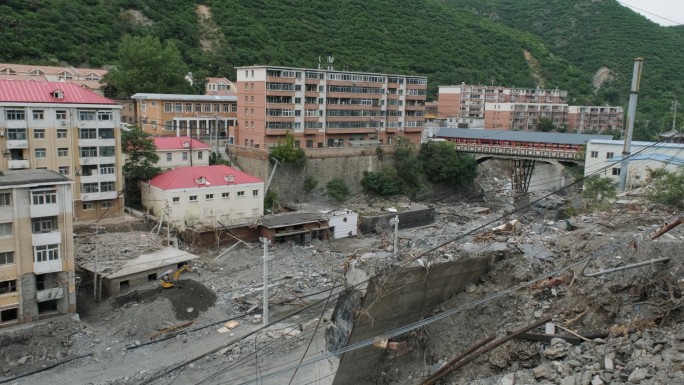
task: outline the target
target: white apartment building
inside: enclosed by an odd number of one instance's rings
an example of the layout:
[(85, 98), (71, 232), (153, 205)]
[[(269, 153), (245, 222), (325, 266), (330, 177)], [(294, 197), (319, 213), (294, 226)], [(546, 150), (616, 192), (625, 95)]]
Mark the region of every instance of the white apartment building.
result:
[(181, 230), (206, 226), (211, 227), (252, 223), (263, 215), (264, 183), (261, 179), (224, 165), (180, 167), (163, 173), (153, 178), (148, 182), (141, 182), (142, 205), (150, 210), (153, 215), (169, 220), (176, 227)]
[(49, 169), (71, 178), (75, 183), (73, 192), (74, 214), (77, 220), (92, 220), (106, 216), (123, 216), (122, 175), (122, 164), (120, 138), (120, 106), (113, 101), (72, 83), (13, 80), (0, 80), (0, 148), (2, 152), (0, 159), (0, 170), (31, 169)]
[(10, 326), (76, 310), (76, 294), (74, 270), (72, 191), (72, 182), (64, 176), (50, 170), (5, 170), (0, 175), (0, 327)]
[[(650, 170), (664, 169), (670, 171), (675, 171), (684, 165), (684, 144), (641, 142), (636, 141), (631, 143), (626, 189), (629, 190), (641, 187), (648, 176)], [(622, 153), (624, 141), (614, 140), (599, 140), (593, 139), (587, 142), (584, 176), (595, 175), (612, 178), (616, 181), (620, 181)]]

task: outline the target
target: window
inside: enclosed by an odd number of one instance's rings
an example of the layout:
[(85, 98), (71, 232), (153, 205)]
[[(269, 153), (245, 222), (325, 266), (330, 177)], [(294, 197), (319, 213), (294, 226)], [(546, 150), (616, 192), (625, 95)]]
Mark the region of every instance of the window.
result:
[(59, 120), (66, 120), (67, 118), (67, 111), (65, 110), (57, 110), (56, 113), (56, 119)]
[(113, 207), (113, 202), (111, 201), (105, 201), (101, 202), (101, 207), (104, 209), (109, 209)]
[(210, 113), (211, 111), (211, 104), (207, 103), (205, 103), (204, 105), (203, 103), (203, 108), (204, 112)]
[(183, 152), (182, 155), (182, 160), (187, 161), (188, 159), (188, 154), (187, 152)]
[(0, 206), (10, 206), (11, 204), (11, 193), (0, 193)]
[(614, 157), (614, 153), (612, 152), (607, 152), (606, 155), (606, 159), (610, 159)]
[(180, 199), (179, 197), (173, 197), (172, 200), (173, 203), (179, 203)]
[(194, 112), (201, 112), (201, 105), (200, 103), (196, 103), (194, 107)]
[(206, 194), (205, 196), (205, 200), (212, 200), (214, 198), (214, 194)]
[(99, 168), (99, 173), (102, 175), (110, 175), (115, 173), (115, 171), (114, 164), (101, 164)]
[(598, 151), (591, 151), (591, 158), (598, 158)]
[(14, 252), (12, 251), (7, 251), (5, 252), (0, 252), (0, 265), (13, 264), (14, 262)]
[(42, 110), (32, 110), (33, 120), (44, 120), (44, 111)]
[(0, 295), (10, 293), (18, 291), (17, 290), (16, 280), (10, 280), (8, 281), (0, 281)]
[(106, 192), (115, 191), (115, 183), (114, 181), (110, 181), (108, 182), (101, 182), (100, 185), (100, 191), (102, 192)]
[(51, 232), (57, 229), (57, 216), (53, 217), (49, 217), (37, 218), (32, 220), (32, 228), (34, 234), (41, 233)]
[(91, 202), (84, 202), (83, 205), (83, 210), (92, 210), (94, 207), (93, 203)]
[(172, 153), (168, 152), (166, 154), (166, 161), (172, 161)]
[(257, 190), (252, 190), (252, 196), (254, 197), (258, 197), (259, 193), (259, 191)]
[(0, 323), (8, 322), (10, 321), (17, 320), (18, 318), (18, 308), (9, 308), (11, 309), (7, 309), (0, 311)]
[(68, 148), (58, 148), (58, 157), (67, 157), (68, 155)]
[(7, 139), (10, 140), (25, 140), (27, 139), (26, 134), (26, 129), (24, 128), (10, 128), (8, 129), (7, 130)]
[(103, 147), (99, 147), (100, 155), (102, 157), (111, 157), (115, 155), (115, 147), (113, 146), (101, 146)]
[(193, 196), (189, 196), (189, 201), (192, 202), (197, 202), (197, 196), (195, 195), (191, 195)]
[(307, 140), (306, 143), (306, 147), (309, 148), (313, 148), (313, 140)]
[(114, 139), (114, 130), (110, 128), (100, 128), (98, 132), (98, 135), (99, 139)]
[(59, 260), (59, 244), (52, 244), (54, 245), (36, 246), (35, 245), (34, 250), (35, 262), (42, 262), (55, 260)]
[(69, 167), (67, 166), (61, 166), (58, 168), (58, 172), (63, 175), (69, 175)]
[(34, 139), (44, 139), (45, 137), (45, 130), (43, 129), (34, 129)]
[(199, 160), (203, 159), (203, 153), (202, 151), (198, 151), (197, 155), (197, 159)]
[(102, 121), (109, 121), (113, 120), (113, 113), (110, 111), (98, 111), (97, 116), (97, 120)]
[(67, 130), (65, 129), (58, 129), (57, 132), (57, 138), (60, 139), (67, 138)]
[(82, 192), (85, 193), (95, 193), (99, 191), (98, 188), (98, 183), (94, 182), (90, 183), (83, 183), (81, 187)]
[(244, 197), (245, 193), (244, 191), (238, 191), (237, 194), (238, 197)]
[(192, 112), (193, 105), (191, 104), (193, 103), (185, 103), (185, 112)]
[(164, 105), (164, 112), (171, 113), (169, 112), (173, 112), (173, 104), (169, 102), (165, 102)]
[(57, 203), (57, 194), (55, 190), (38, 190), (31, 192), (32, 201), (32, 205), (54, 204)]
[(46, 149), (44, 148), (36, 148), (35, 151), (35, 157), (38, 158), (45, 158), (46, 156)]
[(25, 111), (23, 110), (6, 110), (6, 120), (25, 120)]
[(222, 198), (228, 198), (230, 197), (230, 193), (228, 192), (223, 192), (221, 195)]
[(79, 131), (79, 139), (97, 139), (97, 129), (95, 128), (80, 128)]
[(175, 103), (175, 110), (173, 110), (177, 113), (179, 113), (183, 112), (183, 103)]
[(97, 157), (98, 151), (97, 147), (80, 147), (80, 157)]
[(619, 168), (612, 168), (612, 175), (615, 176), (619, 176), (621, 172), (621, 169)]
[(78, 111), (79, 116), (79, 120), (86, 121), (93, 121), (97, 118), (96, 117), (95, 111), (89, 110), (80, 110), (82, 111)]
[(157, 101), (151, 101), (151, 107), (157, 107)]
[(10, 222), (6, 223), (0, 223), (0, 237), (9, 236), (10, 236), (13, 234), (12, 229), (12, 223)]

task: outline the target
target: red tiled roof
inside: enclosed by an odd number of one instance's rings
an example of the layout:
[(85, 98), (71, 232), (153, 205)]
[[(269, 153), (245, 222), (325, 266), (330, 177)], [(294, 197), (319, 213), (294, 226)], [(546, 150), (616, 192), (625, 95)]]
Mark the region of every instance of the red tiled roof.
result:
[[(154, 137), (153, 139), (158, 151), (159, 150), (178, 150), (187, 148), (198, 149), (210, 149), (210, 146), (198, 140), (191, 138), (187, 136), (181, 136), (179, 137)], [(184, 146), (184, 142), (189, 142), (188, 147)]]
[[(50, 103), (79, 104), (107, 104), (116, 105), (116, 102), (95, 93), (76, 84), (65, 82), (32, 81), (20, 80), (0, 80), (0, 102)], [(53, 92), (59, 90), (63, 92), (63, 99), (54, 98)]]
[[(213, 187), (225, 185), (234, 185), (263, 182), (263, 180), (227, 166), (223, 165), (212, 165), (208, 166), (202, 166), (180, 167), (161, 174), (153, 178), (149, 181), (150, 185), (165, 190), (205, 187)], [(203, 177), (207, 182), (199, 185), (198, 180)], [(229, 175), (234, 177), (232, 181), (226, 180)]]

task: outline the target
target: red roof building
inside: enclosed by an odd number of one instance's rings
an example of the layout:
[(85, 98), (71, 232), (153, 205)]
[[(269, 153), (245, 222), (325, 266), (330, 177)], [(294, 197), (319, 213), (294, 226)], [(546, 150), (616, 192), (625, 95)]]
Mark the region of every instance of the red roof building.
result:
[(170, 171), (161, 174), (153, 178), (149, 181), (150, 185), (165, 190), (195, 188), (225, 186), (231, 186), (243, 184), (263, 183), (262, 179), (255, 177), (233, 168), (223, 165), (211, 165), (208, 166), (180, 167)]
[(22, 80), (0, 80), (0, 101), (14, 103), (36, 103), (79, 104), (104, 105), (117, 105), (114, 101), (97, 94), (89, 90), (72, 83)]
[(208, 166), (211, 150), (211, 146), (200, 141), (186, 136), (174, 137), (154, 137), (153, 139), (157, 149), (156, 151), (159, 156), (157, 166), (164, 170), (171, 170), (179, 167), (198, 166)]
[(210, 146), (198, 140), (191, 138), (187, 136), (181, 136), (177, 137), (154, 137), (154, 142), (156, 146), (158, 151), (167, 150), (182, 150), (190, 148), (195, 149), (211, 149)]

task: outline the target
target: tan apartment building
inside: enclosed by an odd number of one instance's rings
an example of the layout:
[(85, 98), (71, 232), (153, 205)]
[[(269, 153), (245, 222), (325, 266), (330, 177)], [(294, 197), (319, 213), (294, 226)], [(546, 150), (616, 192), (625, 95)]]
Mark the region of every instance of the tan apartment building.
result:
[(222, 139), (229, 139), (236, 124), (236, 117), (237, 105), (235, 96), (227, 95), (200, 95), (137, 93), (130, 98), (134, 101), (134, 117), (133, 121), (145, 131), (155, 136), (190, 136), (196, 139), (208, 139), (217, 133), (214, 128), (218, 126), (218, 136)]
[(288, 132), (295, 136), (295, 144), (302, 148), (313, 148), (393, 144), (398, 137), (405, 137), (415, 143), (420, 143), (423, 129), (427, 81), (427, 77), (340, 71), (332, 69), (315, 69), (265, 66), (237, 67), (237, 115), (238, 123), (234, 143), (238, 145), (260, 148), (272, 146), (283, 140)]
[(578, 133), (590, 131), (601, 132), (612, 130), (621, 130), (623, 127), (624, 111), (622, 107), (608, 106), (569, 106), (568, 115), (568, 121), (569, 127), (576, 129)]
[(92, 220), (103, 217), (123, 216), (123, 202), (122, 163), (120, 139), (120, 106), (113, 101), (72, 83), (11, 80), (0, 80), (0, 148), (2, 152), (0, 159), (0, 170), (27, 169), (50, 169), (75, 180), (73, 193), (74, 205), (74, 214), (77, 220)]
[(550, 119), (556, 127), (568, 127), (568, 104), (540, 103), (509, 103), (485, 103), (484, 128), (488, 129), (505, 130), (512, 130), (535, 131), (541, 119), (544, 118)]
[(76, 311), (76, 291), (74, 270), (72, 180), (53, 171), (38, 169), (28, 170), (6, 170), (0, 173), (0, 328), (40, 319), (58, 314)]
[(36, 81), (69, 82), (84, 87), (97, 93), (103, 96), (103, 86), (100, 81), (108, 71), (103, 69), (80, 68), (76, 68), (68, 66), (43, 66), (7, 63), (0, 63), (0, 80), (23, 80)]

